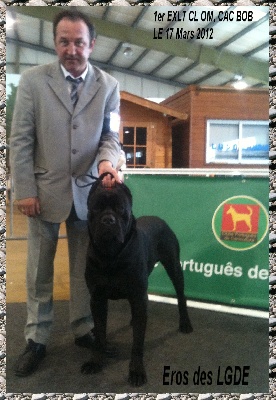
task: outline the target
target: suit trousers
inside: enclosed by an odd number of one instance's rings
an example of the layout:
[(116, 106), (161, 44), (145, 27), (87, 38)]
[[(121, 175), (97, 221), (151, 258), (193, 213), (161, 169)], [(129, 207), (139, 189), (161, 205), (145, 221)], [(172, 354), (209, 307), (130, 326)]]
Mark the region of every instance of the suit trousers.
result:
[[(27, 322), (25, 328), (25, 336), (26, 340), (31, 339), (38, 343), (47, 344), (53, 321), (53, 291), (54, 269), (54, 260), (57, 247), (60, 224), (47, 222), (37, 218), (28, 218), (29, 224), (28, 250), (26, 279), (27, 285)], [(69, 304), (70, 324), (75, 337), (79, 337), (89, 332), (93, 326), (90, 307), (90, 297), (84, 276), (86, 264), (86, 256), (89, 239), (87, 221), (79, 220), (73, 206), (70, 214), (68, 218), (65, 222), (68, 241), (70, 285), (70, 297)]]

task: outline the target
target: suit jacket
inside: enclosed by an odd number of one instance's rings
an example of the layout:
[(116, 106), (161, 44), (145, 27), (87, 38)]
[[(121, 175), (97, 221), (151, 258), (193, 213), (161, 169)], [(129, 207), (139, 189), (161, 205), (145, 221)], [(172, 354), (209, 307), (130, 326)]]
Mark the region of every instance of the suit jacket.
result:
[[(87, 220), (87, 198), (90, 188), (81, 188), (76, 185), (75, 178), (90, 173), (97, 176), (97, 164), (103, 160), (109, 160), (116, 167), (120, 152), (118, 133), (110, 130), (110, 112), (118, 113), (120, 100), (118, 82), (108, 74), (89, 64), (88, 72), (77, 104), (74, 110), (69, 93), (67, 83), (61, 70), (59, 62), (55, 63), (34, 67), (23, 73), (19, 84), (13, 118), (11, 138), (11, 167), (14, 183), (15, 199), (20, 199), (39, 196), (41, 206), (41, 218), (46, 221), (53, 222), (62, 222), (68, 217), (73, 203), (80, 219)], [(81, 185), (92, 181), (88, 177), (82, 177), (77, 181)]]

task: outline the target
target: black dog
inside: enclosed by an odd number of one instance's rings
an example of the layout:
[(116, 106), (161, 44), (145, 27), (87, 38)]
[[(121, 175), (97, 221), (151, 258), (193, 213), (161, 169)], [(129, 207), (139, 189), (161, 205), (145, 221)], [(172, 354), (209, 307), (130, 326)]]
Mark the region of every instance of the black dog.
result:
[(189, 319), (184, 292), (184, 281), (179, 259), (179, 243), (174, 233), (164, 221), (157, 217), (141, 217), (136, 220), (132, 213), (132, 196), (128, 188), (123, 184), (118, 184), (111, 188), (104, 188), (101, 179), (92, 186), (88, 200), (88, 220), (90, 239), (85, 277), (91, 296), (91, 309), (94, 320), (95, 344), (91, 360), (82, 366), (82, 373), (94, 373), (101, 370), (106, 352), (106, 334), (108, 299), (128, 299), (131, 307), (133, 332), (133, 344), (129, 369), (129, 383), (138, 387), (147, 381), (143, 360), (143, 349), (147, 318), (147, 299), (148, 277), (153, 269), (156, 262), (160, 261), (164, 266), (175, 288), (178, 300), (179, 316), (179, 328), (181, 332), (186, 333), (192, 332), (192, 326)]

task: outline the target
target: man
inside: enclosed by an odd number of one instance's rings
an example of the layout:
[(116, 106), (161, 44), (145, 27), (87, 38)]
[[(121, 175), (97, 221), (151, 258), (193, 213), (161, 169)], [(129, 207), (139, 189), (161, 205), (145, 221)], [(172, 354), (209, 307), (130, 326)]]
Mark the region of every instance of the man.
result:
[[(53, 24), (55, 48), (58, 58), (58, 62), (32, 68), (23, 73), (20, 81), (14, 113), (11, 138), (11, 164), (16, 198), (19, 210), (28, 217), (29, 231), (27, 270), (27, 320), (25, 331), (27, 347), (16, 363), (15, 374), (19, 376), (26, 376), (35, 371), (46, 353), (46, 349), (53, 317), (53, 268), (60, 223), (66, 220), (69, 252), (70, 276), (70, 321), (77, 346), (89, 347), (93, 345), (93, 323), (90, 311), (89, 296), (84, 277), (86, 250), (88, 244), (87, 215), (86, 202), (90, 187), (80, 187), (92, 181), (85, 175), (90, 174), (94, 175), (110, 172), (115, 176), (115, 180), (121, 182), (115, 170), (120, 152), (118, 133), (110, 129), (112, 116), (119, 114), (119, 95), (118, 82), (109, 75), (89, 64), (88, 60), (95, 43), (95, 30), (87, 17), (81, 13), (67, 9), (57, 15)], [(105, 184), (109, 186), (115, 182), (109, 177), (105, 177)], [(82, 78), (80, 83), (72, 82), (72, 78)], [(77, 186), (75, 177), (79, 177)]]

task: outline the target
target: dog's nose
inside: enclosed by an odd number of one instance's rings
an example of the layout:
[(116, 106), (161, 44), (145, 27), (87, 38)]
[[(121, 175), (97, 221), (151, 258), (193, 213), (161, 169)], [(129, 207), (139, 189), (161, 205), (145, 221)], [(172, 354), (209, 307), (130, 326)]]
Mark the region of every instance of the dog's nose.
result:
[(115, 217), (111, 214), (108, 214), (104, 215), (101, 219), (101, 223), (105, 224), (106, 225), (114, 225), (116, 221)]

